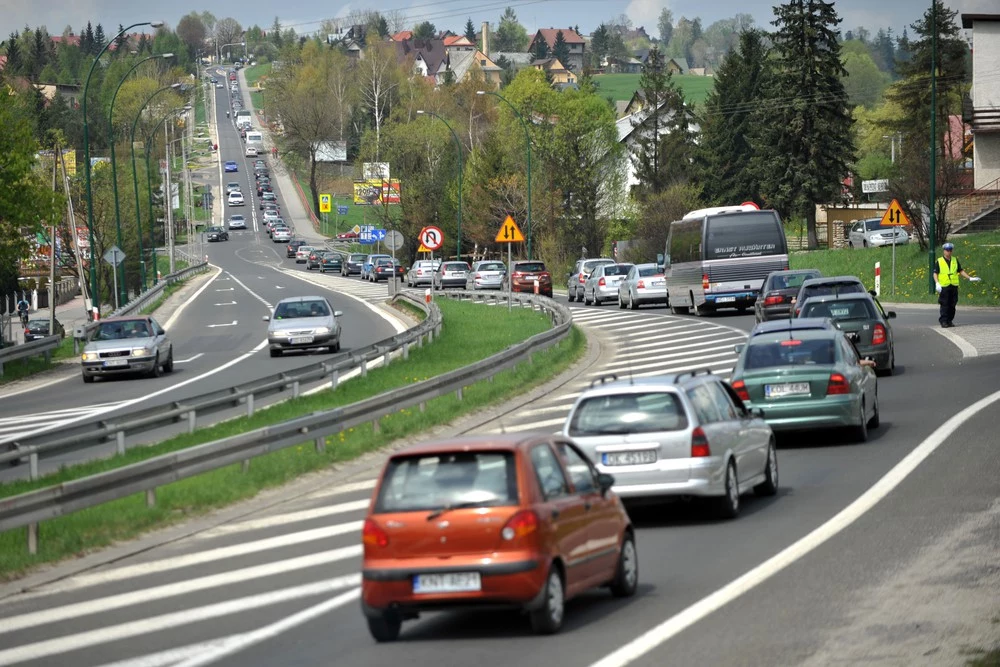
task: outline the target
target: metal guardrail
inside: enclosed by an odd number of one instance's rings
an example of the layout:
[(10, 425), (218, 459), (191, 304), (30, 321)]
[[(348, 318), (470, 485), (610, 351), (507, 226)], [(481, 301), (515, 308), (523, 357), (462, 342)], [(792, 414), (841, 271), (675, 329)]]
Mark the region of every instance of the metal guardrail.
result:
[[(28, 552), (36, 553), (39, 522), (68, 514), (145, 491), (148, 506), (155, 505), (157, 487), (240, 462), (247, 466), (252, 458), (312, 440), (317, 451), (325, 450), (326, 437), (357, 425), (370, 422), (377, 433), (382, 418), (413, 406), (424, 409), (428, 400), (451, 393), (461, 399), (465, 387), (531, 359), (533, 355), (559, 342), (569, 334), (572, 324), (570, 309), (550, 299), (529, 294), (515, 294), (509, 297), (520, 305), (539, 309), (551, 315), (553, 327), (484, 360), (424, 381), (407, 385), (349, 405), (315, 413), (158, 457), (110, 471), (0, 500), (0, 532), (28, 526)], [(509, 296), (466, 292), (449, 292), (447, 297), (504, 303)], [(404, 293), (397, 296), (420, 306), (424, 301), (415, 293)], [(427, 328), (427, 336), (431, 338), (433, 329)]]
[(62, 339), (59, 335), (46, 336), (47, 337), (26, 343), (11, 346), (0, 349), (0, 377), (2, 377), (4, 364), (16, 360), (36, 356), (40, 354), (44, 354), (47, 362), (50, 360), (52, 351), (59, 347)]

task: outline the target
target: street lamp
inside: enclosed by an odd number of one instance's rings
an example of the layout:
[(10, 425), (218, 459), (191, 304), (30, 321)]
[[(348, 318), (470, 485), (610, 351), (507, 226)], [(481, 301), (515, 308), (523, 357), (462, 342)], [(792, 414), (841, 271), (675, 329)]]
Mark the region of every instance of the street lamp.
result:
[(491, 91), (480, 90), (475, 94), (480, 95), (491, 95), (498, 98), (507, 104), (518, 119), (525, 133), (527, 164), (527, 218), (526, 225), (527, 237), (526, 242), (527, 259), (532, 259), (532, 244), (531, 240), (532, 228), (532, 204), (531, 181), (531, 139), (527, 125), (522, 115), (512, 103), (497, 92)]
[[(89, 147), (89, 127), (87, 109), (87, 102), (89, 86), (93, 73), (101, 57), (116, 40), (131, 29), (142, 26), (149, 26), (157, 30), (165, 24), (161, 21), (135, 23), (121, 30), (108, 41), (95, 57), (84, 83), (82, 98), (85, 184), (85, 192), (87, 203), (87, 222), (89, 238), (90, 252), (91, 304), (92, 311), (95, 307), (99, 313), (99, 295), (97, 291), (97, 280), (96, 265), (94, 256), (95, 242), (93, 224), (93, 207), (91, 181), (91, 171)], [(96, 298), (98, 305), (93, 304)]]
[[(174, 53), (164, 53), (151, 55), (136, 62), (121, 79), (111, 99), (108, 117), (108, 132), (111, 151), (111, 159), (114, 205), (117, 242), (118, 247), (122, 248), (122, 234), (116, 163), (116, 155), (114, 133), (114, 105), (118, 94), (125, 81), (140, 65), (151, 60), (160, 58), (165, 59), (173, 57)], [(125, 266), (122, 266), (122, 278), (120, 282), (120, 303), (126, 303), (126, 295)], [(144, 290), (145, 284), (144, 270), (142, 264), (141, 227), (139, 233), (139, 247), (140, 270), (143, 275), (142, 280)], [(136, 189), (137, 211), (137, 222), (138, 220), (138, 193)]]
[(461, 238), (463, 173), (464, 171), (462, 153), (463, 151), (461, 142), (450, 124), (442, 117), (434, 112), (422, 110), (417, 110), (417, 114), (422, 115), (426, 114), (435, 117), (445, 124), (455, 141), (458, 155), (458, 197), (457, 220), (457, 244), (456, 259), (461, 259)]
[(228, 43), (221, 46), (220, 49), (220, 57), (221, 59), (221, 54), (223, 50), (227, 47), (232, 46), (242, 46), (245, 51), (245, 59), (247, 54), (246, 48), (247, 50), (247, 45), (245, 41), (240, 42)]
[[(182, 84), (176, 83), (169, 86), (164, 86), (153, 93), (142, 105), (138, 111), (131, 127), (130, 138), (131, 159), (136, 205), (136, 215), (138, 230), (138, 246), (140, 258), (140, 269), (142, 276), (142, 281), (144, 290), (147, 283), (142, 242), (141, 217), (134, 147), (135, 143), (135, 133), (138, 121), (149, 102), (163, 91), (180, 88)], [(152, 214), (151, 184), (150, 187), (150, 229), (151, 249), (155, 249), (153, 232), (154, 222)], [(148, 137), (147, 140), (147, 177), (149, 176), (148, 171)], [(154, 284), (156, 284), (156, 274), (154, 265)]]

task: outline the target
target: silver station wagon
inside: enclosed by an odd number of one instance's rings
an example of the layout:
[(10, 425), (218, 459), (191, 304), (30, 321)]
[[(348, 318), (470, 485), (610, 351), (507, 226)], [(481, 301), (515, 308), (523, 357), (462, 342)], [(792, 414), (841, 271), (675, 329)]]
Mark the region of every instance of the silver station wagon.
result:
[(575, 403), (563, 427), (563, 434), (572, 438), (602, 472), (615, 476), (614, 492), (624, 499), (660, 499), (687, 496), (710, 498), (721, 517), (734, 518), (740, 511), (740, 495), (752, 489), (759, 495), (775, 495), (779, 481), (774, 435), (759, 411), (751, 412), (721, 377), (700, 371), (621, 381), (613, 375), (595, 380)]

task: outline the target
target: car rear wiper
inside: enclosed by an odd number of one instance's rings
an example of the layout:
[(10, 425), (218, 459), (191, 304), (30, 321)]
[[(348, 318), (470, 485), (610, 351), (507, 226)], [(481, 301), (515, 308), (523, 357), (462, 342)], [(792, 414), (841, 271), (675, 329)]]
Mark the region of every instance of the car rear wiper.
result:
[(426, 521), (431, 521), (439, 517), (445, 513), (455, 510), (470, 508), (482, 505), (486, 502), (491, 502), (489, 501), (465, 501), (465, 502), (450, 504), (431, 512), (427, 517)]

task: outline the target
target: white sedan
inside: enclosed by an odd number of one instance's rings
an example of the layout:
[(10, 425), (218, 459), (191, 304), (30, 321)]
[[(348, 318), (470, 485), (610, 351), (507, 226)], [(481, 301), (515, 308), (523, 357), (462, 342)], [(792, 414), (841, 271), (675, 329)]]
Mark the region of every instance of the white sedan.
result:
[(307, 262), (310, 255), (315, 249), (312, 245), (303, 245), (298, 248), (296, 252), (295, 259), (296, 263), (303, 263)]
[(881, 226), (881, 218), (870, 218), (856, 221), (849, 231), (848, 243), (851, 248), (876, 247), (896, 245), (905, 245), (909, 243), (909, 234), (900, 226)]

